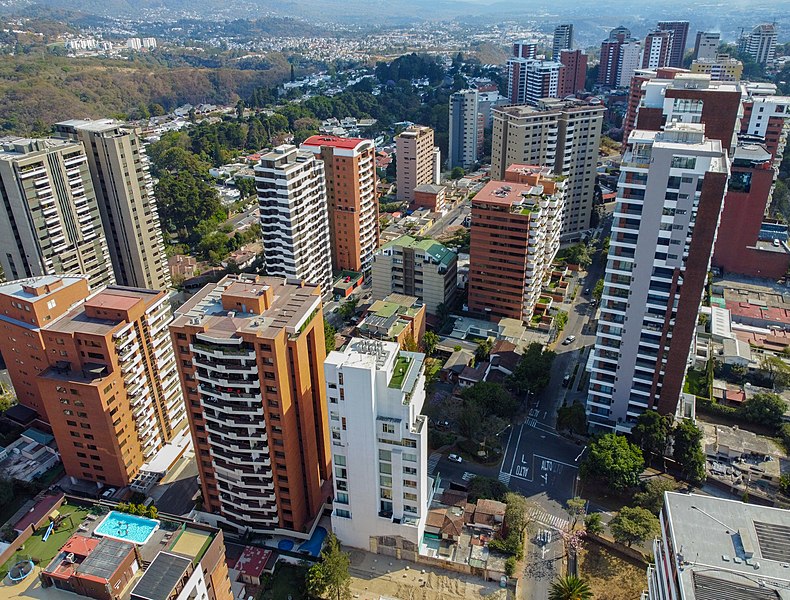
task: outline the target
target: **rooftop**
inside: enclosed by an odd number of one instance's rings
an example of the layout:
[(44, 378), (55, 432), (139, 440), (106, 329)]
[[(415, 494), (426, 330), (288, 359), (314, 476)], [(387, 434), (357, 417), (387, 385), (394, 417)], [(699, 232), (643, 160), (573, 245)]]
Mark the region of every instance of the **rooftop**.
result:
[(665, 497), (665, 512), (671, 531), (671, 543), (680, 568), (677, 572), (687, 600), (753, 599), (772, 598), (778, 600), (785, 598), (790, 587), (790, 570), (787, 566), (790, 555), (790, 511), (706, 496), (666, 492)]
[(544, 187), (540, 185), (535, 185), (491, 180), (474, 197), (473, 202), (483, 202), (508, 207), (512, 209), (529, 210), (533, 207), (539, 210), (536, 202), (540, 200), (544, 193)]
[[(277, 330), (285, 328), (289, 334), (296, 334), (298, 330), (320, 306), (319, 286), (281, 278), (244, 275), (228, 275), (218, 282), (207, 285), (188, 301), (176, 310), (171, 327), (183, 327), (187, 325), (201, 326), (207, 334), (217, 338), (238, 338), (240, 333), (248, 333), (263, 337), (275, 335)], [(261, 314), (229, 310), (223, 308), (221, 295), (232, 288), (234, 296), (238, 296), (238, 290), (248, 289), (251, 294), (253, 289), (260, 290), (268, 286), (271, 290), (272, 296), (271, 305)], [(231, 287), (240, 283), (247, 288)]]
[(432, 239), (417, 240), (409, 236), (405, 235), (389, 242), (383, 245), (381, 249), (398, 247), (405, 248), (411, 248), (422, 251), (437, 263), (445, 266), (449, 266), (457, 256), (455, 252), (446, 247), (440, 243)]
[(26, 300), (30, 302), (38, 302), (44, 299), (49, 299), (53, 293), (64, 288), (78, 283), (87, 281), (87, 276), (60, 276), (46, 275), (44, 276), (17, 280), (0, 284), (0, 294)]
[(133, 589), (131, 595), (131, 600), (161, 600), (169, 597), (178, 583), (180, 582), (191, 566), (191, 562), (187, 559), (167, 552), (160, 552), (153, 561)]
[(359, 138), (348, 138), (331, 135), (313, 135), (302, 142), (302, 146), (312, 146), (314, 147), (329, 146), (337, 148), (352, 150), (365, 143), (370, 143), (370, 140)]

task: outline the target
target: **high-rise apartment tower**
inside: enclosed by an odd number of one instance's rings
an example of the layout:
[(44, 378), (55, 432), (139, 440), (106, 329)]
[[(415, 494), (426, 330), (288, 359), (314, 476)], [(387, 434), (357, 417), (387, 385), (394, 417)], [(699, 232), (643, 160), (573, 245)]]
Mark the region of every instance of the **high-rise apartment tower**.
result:
[(313, 152), (324, 164), (327, 192), (332, 263), (335, 271), (349, 270), (363, 273), (367, 278), (371, 271), (373, 254), (378, 246), (378, 218), (376, 192), (375, 144), (370, 140), (355, 138), (341, 138), (334, 136), (316, 135), (302, 142), (301, 149)]

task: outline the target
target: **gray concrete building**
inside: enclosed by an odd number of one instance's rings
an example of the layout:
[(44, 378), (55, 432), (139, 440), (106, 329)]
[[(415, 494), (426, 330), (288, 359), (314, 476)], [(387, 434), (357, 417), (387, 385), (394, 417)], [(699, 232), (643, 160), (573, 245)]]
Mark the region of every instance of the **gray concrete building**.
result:
[(115, 283), (108, 247), (102, 227), (98, 204), (92, 183), (87, 156), (82, 144), (65, 140), (43, 139), (3, 138), (0, 143), (0, 261), (6, 279), (13, 280), (45, 275), (86, 274), (92, 290)]
[(425, 304), (427, 312), (435, 315), (440, 304), (450, 305), (455, 297), (457, 286), (457, 257), (456, 253), (437, 242), (430, 239), (418, 241), (409, 236), (404, 236), (384, 245), (374, 256), (372, 284), (372, 294), (374, 299), (382, 299), (393, 293), (416, 296)]
[(494, 180), (505, 180), (505, 170), (512, 164), (536, 165), (551, 167), (555, 175), (566, 176), (566, 199), (562, 230), (563, 235), (575, 233), (590, 228), (596, 172), (603, 117), (606, 108), (599, 103), (544, 98), (536, 106), (516, 105), (493, 109), (492, 157), (491, 176)]
[(120, 285), (152, 289), (168, 289), (171, 283), (164, 250), (164, 244), (147, 157), (138, 133), (122, 123), (109, 119), (96, 120), (72, 120), (56, 124), (56, 133), (76, 141), (81, 141), (85, 147), (102, 223), (116, 280)]

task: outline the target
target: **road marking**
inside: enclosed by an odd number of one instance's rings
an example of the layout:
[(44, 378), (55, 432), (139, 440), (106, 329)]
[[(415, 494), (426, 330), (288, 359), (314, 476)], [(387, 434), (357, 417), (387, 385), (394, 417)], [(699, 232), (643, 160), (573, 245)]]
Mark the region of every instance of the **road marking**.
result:
[(500, 471), (498, 478), (498, 480), (507, 486), (509, 486), (510, 482), (511, 475), (509, 473), (501, 472)]
[(462, 475), (462, 479), (465, 481), (469, 481), (475, 477), (477, 475), (475, 474), (476, 473), (466, 472)]
[(575, 469), (578, 469), (578, 465), (575, 465), (558, 461), (555, 459), (535, 454), (534, 457), (537, 458), (543, 459), (552, 463), (554, 463)]
[(530, 518), (543, 525), (559, 530), (567, 530), (569, 527), (569, 522), (568, 520), (546, 512), (535, 507), (530, 513)]
[(520, 441), (524, 426), (522, 424), (519, 430), (519, 434), (514, 449), (513, 458), (509, 472), (512, 473), (515, 462), (517, 452), (520, 445)]
[(528, 427), (533, 428), (537, 428), (537, 420), (534, 418), (529, 418), (526, 423)]

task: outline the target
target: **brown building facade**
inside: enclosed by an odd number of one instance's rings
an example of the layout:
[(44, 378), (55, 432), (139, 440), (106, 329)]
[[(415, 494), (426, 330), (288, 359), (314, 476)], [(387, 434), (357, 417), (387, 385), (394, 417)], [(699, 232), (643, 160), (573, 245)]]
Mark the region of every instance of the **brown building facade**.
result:
[(43, 329), (42, 334), (48, 367), (37, 376), (37, 384), (67, 474), (74, 478), (119, 487), (132, 483), (143, 465), (186, 426), (184, 406), (167, 329), (171, 316), (167, 293), (140, 289), (111, 286), (94, 294)]
[(177, 310), (171, 329), (197, 457), (206, 516), (239, 531), (276, 532), (307, 533), (323, 510), (328, 491), (322, 487), (331, 476), (327, 418), (323, 378), (323, 363), (326, 354), (319, 287), (298, 281), (249, 276), (228, 276), (216, 284), (208, 285)]
[(375, 162), (375, 145), (371, 140), (323, 135), (315, 135), (302, 142), (301, 149), (311, 151), (324, 162), (329, 216), (332, 265), (335, 272), (346, 270), (362, 273), (369, 277), (372, 266), (373, 255), (378, 246), (378, 215), (376, 197), (377, 180)]
[(6, 364), (19, 403), (36, 411), (40, 420), (49, 421), (37, 382), (37, 376), (49, 366), (42, 330), (49, 323), (58, 318), (89, 295), (88, 281), (87, 277), (67, 276), (43, 276), (35, 279), (15, 281), (0, 285), (0, 351)]

